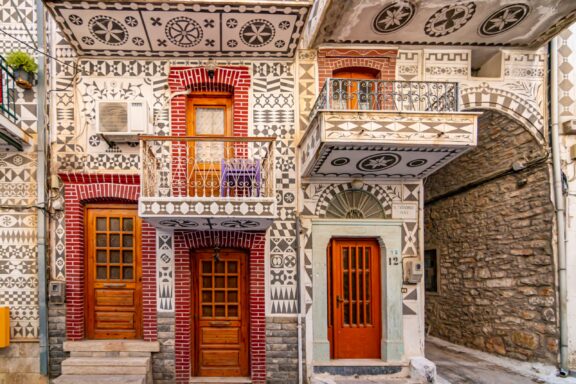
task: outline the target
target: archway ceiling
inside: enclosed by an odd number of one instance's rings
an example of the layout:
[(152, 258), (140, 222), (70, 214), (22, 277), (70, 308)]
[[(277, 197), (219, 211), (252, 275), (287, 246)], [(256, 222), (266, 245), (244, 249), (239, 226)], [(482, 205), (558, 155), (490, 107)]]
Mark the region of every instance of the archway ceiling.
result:
[(111, 56), (117, 57), (292, 57), (298, 44), (310, 3), (308, 0), (242, 2), (188, 1), (72, 1), (49, 1), (45, 2), (64, 34), (80, 55), (91, 57)]
[(540, 47), (552, 37), (576, 20), (576, 0), (485, 0), (465, 1), (443, 0), (401, 0), (393, 1), (371, 0), (357, 0), (335, 1), (321, 0), (315, 2), (308, 20), (304, 40), (304, 46), (316, 46), (327, 43), (346, 44), (430, 45), (467, 46), (522, 47), (533, 48)]

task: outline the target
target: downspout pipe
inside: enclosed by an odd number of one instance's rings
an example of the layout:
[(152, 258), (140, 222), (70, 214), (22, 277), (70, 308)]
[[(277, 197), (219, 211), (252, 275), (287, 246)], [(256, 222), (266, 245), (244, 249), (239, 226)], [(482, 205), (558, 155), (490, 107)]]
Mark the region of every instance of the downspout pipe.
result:
[[(37, 107), (37, 205), (42, 208), (36, 211), (38, 215), (37, 226), (38, 270), (39, 288), (39, 343), (40, 373), (48, 376), (48, 321), (47, 298), (47, 261), (46, 263), (47, 249), (46, 237), (47, 219), (46, 214), (47, 204), (46, 185), (47, 181), (46, 172), (47, 168), (46, 147), (46, 126), (45, 122), (46, 104), (46, 79), (45, 77), (46, 65), (45, 55), (38, 55)], [(37, 30), (37, 45), (41, 51), (45, 51), (45, 14), (43, 4), (41, 0), (36, 0)]]
[(565, 207), (565, 202), (562, 185), (562, 174), (560, 154), (559, 110), (558, 97), (558, 45), (557, 38), (553, 38), (550, 45), (550, 92), (551, 144), (553, 175), (553, 186), (556, 209), (558, 262), (559, 308), (560, 342), (560, 360), (558, 376), (565, 377), (569, 376), (568, 359), (568, 333), (567, 310), (567, 276)]
[(303, 312), (301, 296), (302, 297), (301, 291), (302, 289), (301, 273), (300, 272), (301, 264), (300, 259), (301, 255), (300, 244), (301, 224), (299, 215), (296, 218), (296, 237), (295, 242), (296, 254), (297, 266), (296, 264), (297, 272), (296, 270), (297, 276), (296, 281), (298, 282), (297, 291), (297, 306), (298, 310), (297, 319), (297, 335), (298, 343), (297, 341), (298, 353), (298, 383), (301, 384), (303, 383), (303, 362), (302, 349), (303, 345), (302, 340), (302, 310)]

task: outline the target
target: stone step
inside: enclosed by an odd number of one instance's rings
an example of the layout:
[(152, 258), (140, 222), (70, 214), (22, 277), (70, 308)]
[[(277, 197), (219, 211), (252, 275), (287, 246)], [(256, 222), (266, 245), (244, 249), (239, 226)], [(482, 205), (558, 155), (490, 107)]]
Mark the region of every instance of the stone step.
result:
[(90, 357), (72, 357), (62, 361), (62, 371), (64, 375), (146, 375), (149, 369), (150, 358), (146, 357), (124, 357), (120, 358)]
[(81, 341), (65, 341), (63, 347), (65, 351), (72, 352), (160, 352), (160, 346), (159, 342), (150, 342), (138, 340), (83, 340)]
[(385, 384), (426, 384), (426, 380), (401, 377), (394, 378), (378, 376), (369, 376), (349, 377), (338, 376), (322, 375), (314, 375), (311, 379), (311, 384)]
[(63, 375), (51, 381), (55, 384), (128, 384), (146, 384), (146, 375)]
[(191, 377), (188, 384), (251, 384), (252, 380), (248, 377)]

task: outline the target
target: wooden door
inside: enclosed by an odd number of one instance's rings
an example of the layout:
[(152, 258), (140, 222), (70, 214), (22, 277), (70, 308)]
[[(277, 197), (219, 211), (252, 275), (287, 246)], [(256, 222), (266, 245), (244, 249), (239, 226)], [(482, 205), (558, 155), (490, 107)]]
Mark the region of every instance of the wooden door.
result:
[(381, 358), (380, 339), (381, 341), (380, 259), (378, 243), (371, 239), (333, 239), (328, 249), (329, 309), (328, 313), (329, 331), (332, 358), (338, 359), (353, 358)]
[(333, 78), (342, 79), (350, 79), (350, 81), (343, 81), (334, 83), (332, 91), (336, 98), (334, 101), (336, 101), (340, 109), (361, 110), (365, 110), (380, 109), (377, 107), (378, 99), (376, 92), (377, 86), (369, 81), (378, 79), (378, 71), (345, 69), (333, 72)]
[(188, 182), (190, 196), (199, 197), (215, 197), (220, 195), (220, 184), (221, 160), (230, 157), (231, 143), (225, 143), (217, 139), (231, 136), (232, 130), (232, 99), (229, 94), (221, 93), (207, 93), (205, 94), (195, 94), (188, 99), (187, 114), (188, 127), (187, 134), (205, 141), (190, 142), (188, 149)]
[(137, 339), (142, 337), (141, 257), (140, 242), (141, 227), (136, 208), (131, 206), (88, 206), (85, 213), (86, 275), (86, 336), (90, 339)]
[(223, 249), (218, 251), (219, 256), (215, 259), (215, 251), (210, 249), (196, 251), (194, 255), (196, 270), (193, 274), (193, 291), (196, 295), (193, 308), (195, 323), (193, 339), (194, 355), (193, 371), (195, 376), (249, 376), (248, 359), (248, 313), (246, 264), (247, 256), (245, 252), (231, 249)]

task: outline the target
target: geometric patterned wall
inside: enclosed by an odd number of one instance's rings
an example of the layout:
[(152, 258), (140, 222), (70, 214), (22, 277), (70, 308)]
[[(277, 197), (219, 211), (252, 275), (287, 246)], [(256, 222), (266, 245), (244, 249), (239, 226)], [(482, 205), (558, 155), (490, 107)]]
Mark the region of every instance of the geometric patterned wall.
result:
[[(0, 147), (0, 205), (5, 206), (0, 209), (0, 306), (9, 306), (11, 321), (10, 335), (14, 339), (37, 339), (39, 322), (38, 305), (37, 220), (36, 178), (37, 160), (32, 147), (23, 152), (8, 152), (8, 148)], [(24, 42), (31, 42), (26, 28), (36, 37), (36, 23), (35, 0), (0, 0), (0, 23), (4, 31)], [(36, 90), (25, 91), (17, 87), (16, 92), (16, 113), (19, 117), (17, 124), (22, 130), (34, 137), (36, 130)], [(4, 34), (0, 34), (0, 55), (4, 55), (13, 50), (24, 50), (35, 56), (34, 52), (25, 45)], [(13, 7), (13, 3), (18, 7), (17, 12)]]

